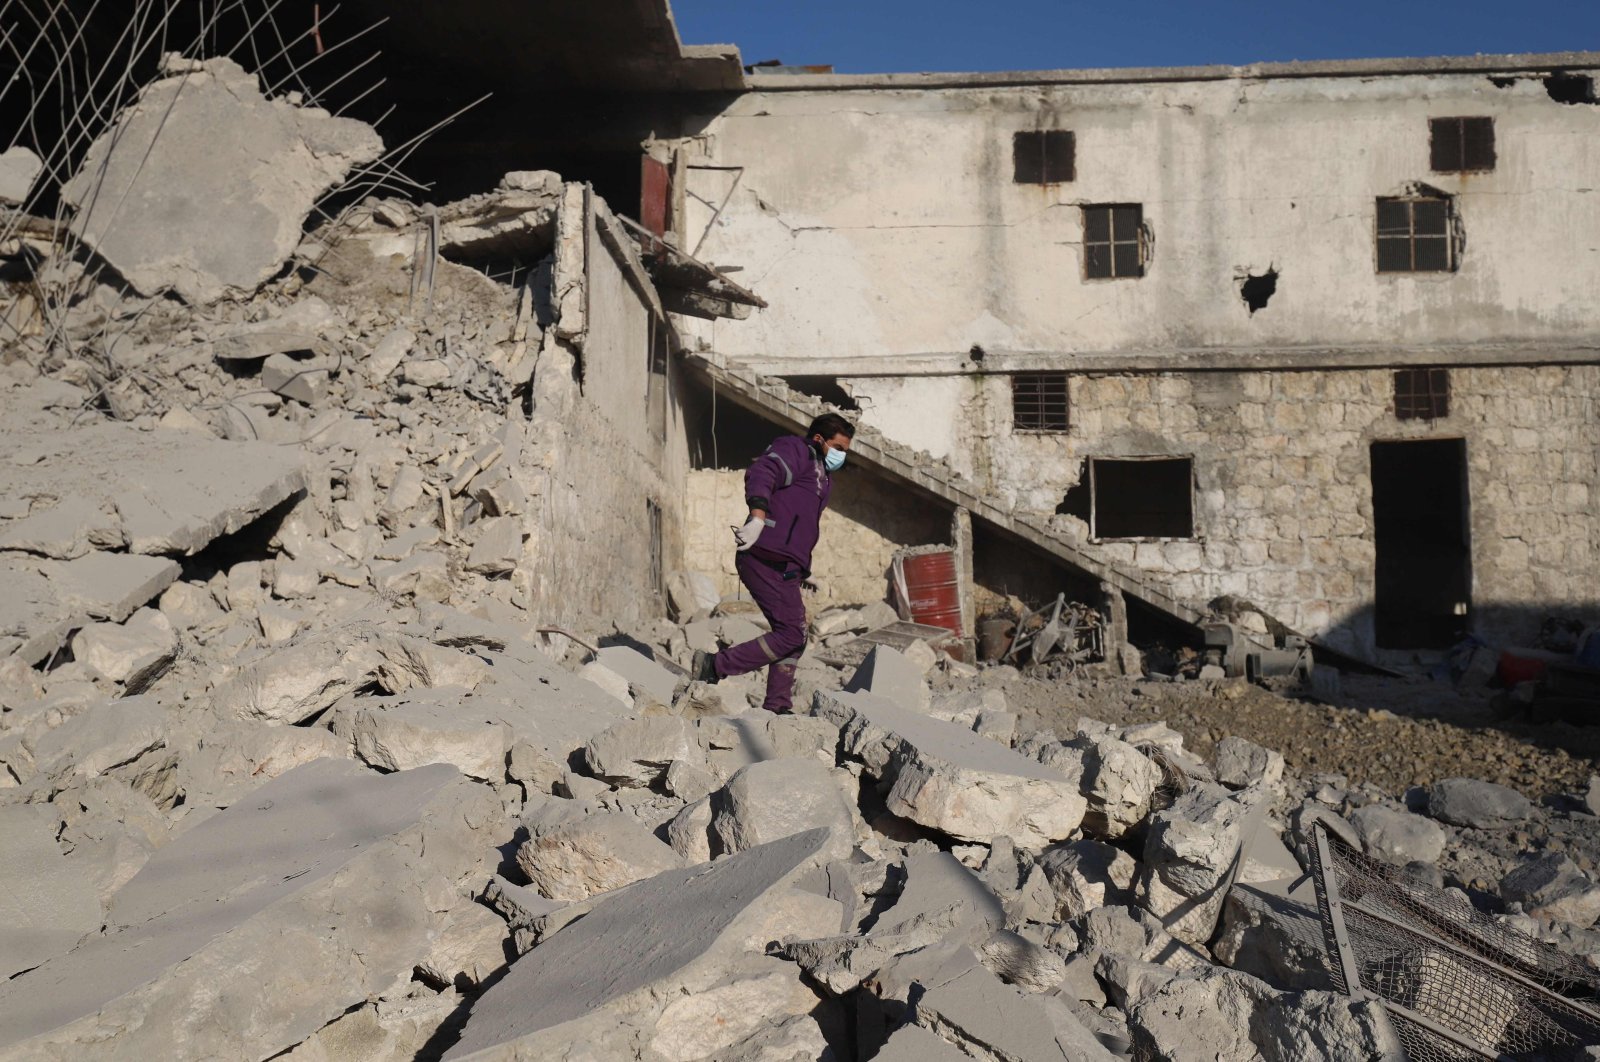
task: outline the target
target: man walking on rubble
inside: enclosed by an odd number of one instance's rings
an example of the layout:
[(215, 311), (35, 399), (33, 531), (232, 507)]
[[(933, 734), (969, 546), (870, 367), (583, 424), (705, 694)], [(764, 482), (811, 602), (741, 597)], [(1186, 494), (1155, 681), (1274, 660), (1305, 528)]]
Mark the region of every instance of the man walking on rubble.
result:
[(805, 644), (807, 619), (801, 589), (816, 590), (810, 579), (812, 552), (818, 541), (820, 516), (830, 500), (832, 474), (842, 467), (855, 432), (852, 424), (832, 412), (815, 418), (804, 436), (784, 436), (776, 439), (745, 473), (745, 490), (749, 514), (745, 525), (734, 529), (737, 573), (770, 625), (770, 632), (715, 654), (696, 652), (693, 670), (695, 679), (712, 682), (768, 667), (764, 709), (781, 714), (791, 711), (796, 666)]

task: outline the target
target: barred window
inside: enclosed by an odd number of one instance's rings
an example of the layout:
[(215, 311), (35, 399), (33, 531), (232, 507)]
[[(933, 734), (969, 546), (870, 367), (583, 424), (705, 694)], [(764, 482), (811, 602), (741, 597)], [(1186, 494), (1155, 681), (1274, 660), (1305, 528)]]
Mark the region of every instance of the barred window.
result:
[(1495, 169), (1496, 157), (1493, 119), (1486, 117), (1449, 117), (1429, 119), (1431, 169), (1437, 172), (1489, 171)]
[(1063, 432), (1068, 430), (1068, 385), (1066, 373), (1040, 372), (1015, 374), (1011, 377), (1012, 391), (1013, 426), (1016, 431)]
[(1449, 370), (1442, 368), (1410, 368), (1394, 371), (1394, 406), (1396, 419), (1414, 419), (1437, 420), (1449, 416), (1450, 386)]
[(1043, 184), (1074, 181), (1075, 177), (1075, 150), (1074, 135), (1071, 131), (1050, 130), (1017, 132), (1013, 137), (1014, 183)]
[(1085, 275), (1090, 278), (1116, 278), (1144, 276), (1145, 252), (1143, 233), (1142, 204), (1112, 204), (1083, 206), (1084, 232)]
[(1376, 209), (1377, 268), (1379, 272), (1420, 272), (1453, 271), (1457, 263), (1451, 201), (1448, 197), (1417, 197), (1413, 198), (1378, 198)]

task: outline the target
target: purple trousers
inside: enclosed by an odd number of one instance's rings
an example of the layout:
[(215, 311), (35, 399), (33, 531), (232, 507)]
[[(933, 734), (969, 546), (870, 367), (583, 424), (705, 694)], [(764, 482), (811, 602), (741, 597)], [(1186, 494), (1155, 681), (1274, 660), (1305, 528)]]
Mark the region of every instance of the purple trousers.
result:
[(772, 566), (744, 551), (736, 558), (736, 571), (770, 626), (769, 632), (715, 654), (714, 665), (718, 676), (725, 678), (746, 674), (764, 667), (769, 668), (763, 708), (774, 713), (788, 713), (792, 708), (795, 670), (806, 641), (806, 612), (802, 598), (800, 570), (792, 564), (784, 565), (793, 576), (785, 578), (786, 571)]

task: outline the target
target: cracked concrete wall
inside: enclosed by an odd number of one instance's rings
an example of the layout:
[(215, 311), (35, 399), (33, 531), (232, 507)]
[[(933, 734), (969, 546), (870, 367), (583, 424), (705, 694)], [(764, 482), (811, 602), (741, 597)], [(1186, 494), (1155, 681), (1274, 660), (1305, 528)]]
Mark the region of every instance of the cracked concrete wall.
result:
[[(741, 266), (740, 282), (768, 294), (773, 306), (743, 322), (717, 324), (713, 345), (726, 356), (832, 357), (965, 351), (972, 345), (1022, 351), (1155, 351), (1179, 347), (1426, 342), (1592, 338), (1599, 332), (1590, 303), (1600, 267), (1587, 243), (1570, 235), (1600, 229), (1600, 200), (1588, 193), (1588, 174), (1600, 170), (1600, 108), (1556, 104), (1536, 78), (1498, 86), (1479, 73), (1406, 76), (892, 90), (750, 92), (735, 100), (689, 143), (704, 163), (745, 169), (699, 253), (708, 260)], [(1455, 196), (1466, 237), (1459, 273), (1400, 275), (1375, 272), (1374, 202), (1420, 180)], [(1140, 203), (1156, 240), (1143, 279), (1084, 280), (1082, 203)], [(1431, 173), (1428, 117), (1481, 114), (1496, 119), (1497, 166), (1491, 173)], [(1076, 180), (1047, 186), (1012, 183), (1012, 134), (1039, 128), (1071, 129), (1076, 137)], [(1270, 304), (1252, 315), (1239, 293), (1240, 276), (1271, 267), (1280, 273)], [(726, 171), (690, 170), (690, 190), (718, 204), (733, 181)], [(698, 242), (712, 210), (690, 197), (689, 245)]]
[[(909, 497), (905, 491), (886, 490), (877, 482), (850, 469), (837, 475), (831, 503), (821, 520), (821, 539), (814, 556), (814, 576), (821, 586), (817, 595), (807, 595), (807, 607), (813, 614), (823, 608), (887, 600), (889, 564), (895, 551), (906, 546), (935, 544), (950, 545), (950, 518), (947, 513)], [(711, 576), (724, 596), (744, 594), (734, 570), (735, 555), (729, 526), (740, 522), (745, 513), (742, 470), (696, 470), (688, 473), (684, 567)]]
[(689, 462), (676, 363), (669, 358), (664, 386), (666, 410), (664, 439), (657, 436), (647, 415), (652, 306), (630, 278), (627, 258), (595, 235), (595, 219), (609, 209), (596, 197), (586, 209), (581, 186), (569, 183), (561, 208), (554, 285), (561, 318), (546, 336), (532, 381), (536, 412), (521, 468), (536, 503), (526, 553), (532, 575), (530, 598), (540, 619), (556, 624), (612, 620), (628, 624), (666, 614), (665, 603), (650, 571), (652, 538), (647, 502), (660, 506), (663, 573), (681, 566), (685, 485)]

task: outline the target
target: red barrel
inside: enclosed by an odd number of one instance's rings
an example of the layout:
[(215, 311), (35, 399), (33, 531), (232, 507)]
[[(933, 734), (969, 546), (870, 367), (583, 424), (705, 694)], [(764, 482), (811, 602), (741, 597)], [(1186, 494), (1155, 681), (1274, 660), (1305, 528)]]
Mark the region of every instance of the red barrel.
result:
[(951, 629), (957, 636), (963, 636), (959, 581), (954, 550), (943, 550), (899, 557), (903, 584), (907, 594), (907, 605), (914, 622)]

